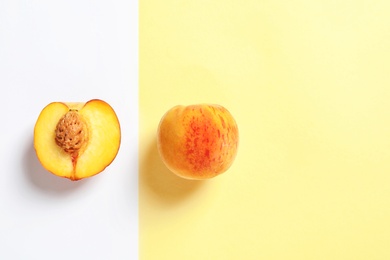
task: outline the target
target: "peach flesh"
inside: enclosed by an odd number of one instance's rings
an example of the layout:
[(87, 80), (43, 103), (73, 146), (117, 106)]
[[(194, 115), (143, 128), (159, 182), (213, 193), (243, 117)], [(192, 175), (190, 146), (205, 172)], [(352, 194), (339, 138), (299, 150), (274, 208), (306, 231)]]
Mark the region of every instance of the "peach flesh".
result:
[(34, 128), (34, 147), (38, 158), (44, 168), (55, 175), (73, 180), (78, 180), (96, 175), (105, 169), (115, 158), (120, 146), (120, 125), (115, 112), (110, 105), (101, 100), (94, 99), (84, 103), (73, 103), (53, 102), (46, 106), (41, 112)]

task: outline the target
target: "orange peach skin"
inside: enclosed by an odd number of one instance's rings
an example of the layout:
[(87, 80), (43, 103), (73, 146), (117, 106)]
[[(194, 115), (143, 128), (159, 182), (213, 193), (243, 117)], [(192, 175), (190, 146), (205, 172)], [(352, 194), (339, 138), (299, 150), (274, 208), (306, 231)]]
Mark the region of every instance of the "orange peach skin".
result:
[(239, 138), (238, 129), (236, 122), (228, 110), (220, 105), (208, 104), (198, 104), (200, 105), (182, 106), (176, 106), (169, 110), (161, 119), (158, 129), (157, 145), (161, 157), (166, 166), (174, 173), (179, 176), (188, 179), (195, 179), (199, 180), (212, 178), (226, 171), (232, 164), (236, 156), (237, 152)]

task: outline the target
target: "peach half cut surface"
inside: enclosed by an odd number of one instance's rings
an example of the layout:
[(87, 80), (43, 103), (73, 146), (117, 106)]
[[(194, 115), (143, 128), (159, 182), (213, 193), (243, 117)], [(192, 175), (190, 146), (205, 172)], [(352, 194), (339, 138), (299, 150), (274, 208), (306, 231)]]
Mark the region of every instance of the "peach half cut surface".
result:
[(220, 105), (210, 104), (198, 104), (187, 106), (176, 106), (170, 109), (162, 118), (158, 127), (157, 136), (157, 144), (159, 153), (164, 163), (172, 172), (181, 177), (188, 179), (199, 180), (212, 178), (226, 171), (232, 165), (237, 153), (239, 138), (238, 128), (235, 120), (228, 110)]
[(42, 110), (36, 122), (34, 130), (34, 147), (38, 158), (44, 168), (55, 175), (73, 180), (78, 180), (96, 175), (104, 170), (115, 158), (119, 150), (121, 139), (121, 134), (119, 121), (114, 110), (109, 104), (101, 100), (95, 99), (84, 103), (77, 103), (55, 102), (49, 104)]

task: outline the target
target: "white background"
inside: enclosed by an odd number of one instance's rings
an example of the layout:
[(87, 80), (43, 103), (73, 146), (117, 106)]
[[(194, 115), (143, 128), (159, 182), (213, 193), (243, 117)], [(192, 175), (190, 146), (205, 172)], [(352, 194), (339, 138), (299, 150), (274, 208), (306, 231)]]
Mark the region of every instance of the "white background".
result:
[[(138, 259), (138, 138), (138, 81), (138, 3), (133, 0), (94, 1), (90, 0), (41, 0), (0, 0), (0, 85), (1, 89), (0, 118), (0, 259)], [(105, 171), (94, 177), (76, 182), (54, 176), (43, 169), (36, 157), (33, 147), (33, 130), (36, 119), (44, 106), (53, 101), (87, 101), (94, 98), (103, 99), (113, 107), (121, 123), (122, 135), (121, 148), (115, 160)]]

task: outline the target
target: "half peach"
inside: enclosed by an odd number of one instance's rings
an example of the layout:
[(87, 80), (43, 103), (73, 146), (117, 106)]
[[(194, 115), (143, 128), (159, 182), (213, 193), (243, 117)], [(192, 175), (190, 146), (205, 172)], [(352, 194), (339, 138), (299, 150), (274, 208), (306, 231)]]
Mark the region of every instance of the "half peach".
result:
[(55, 102), (48, 104), (41, 112), (34, 127), (34, 147), (38, 158), (44, 168), (55, 175), (73, 180), (78, 180), (93, 176), (103, 171), (115, 158), (120, 148), (121, 136), (120, 124), (115, 112), (109, 104), (101, 100), (95, 99), (84, 103), (77, 103)]

